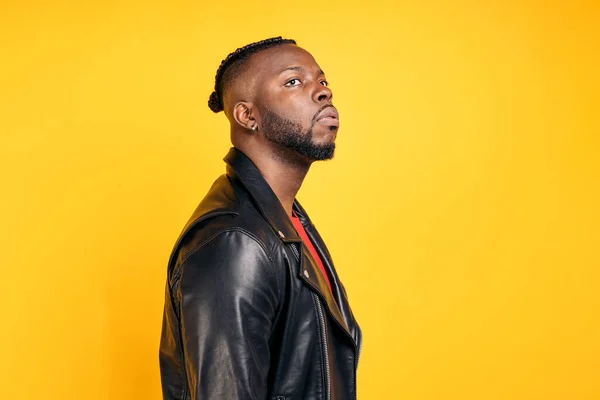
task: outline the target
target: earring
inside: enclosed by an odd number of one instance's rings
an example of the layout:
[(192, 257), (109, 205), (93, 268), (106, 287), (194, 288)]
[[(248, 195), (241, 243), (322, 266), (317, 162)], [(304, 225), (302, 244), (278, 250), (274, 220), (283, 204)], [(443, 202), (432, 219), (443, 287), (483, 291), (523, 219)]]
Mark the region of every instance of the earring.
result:
[(254, 131), (258, 130), (257, 129), (257, 126), (255, 125), (253, 125), (251, 129)]

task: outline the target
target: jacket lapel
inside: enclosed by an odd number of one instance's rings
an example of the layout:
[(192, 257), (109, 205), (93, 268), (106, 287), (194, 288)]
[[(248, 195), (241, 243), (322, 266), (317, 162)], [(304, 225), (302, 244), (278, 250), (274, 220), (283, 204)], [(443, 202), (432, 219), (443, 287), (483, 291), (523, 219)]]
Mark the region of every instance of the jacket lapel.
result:
[[(301, 245), (300, 260), (300, 267), (298, 272), (299, 278), (322, 298), (329, 313), (341, 328), (349, 335), (353, 337), (349, 329), (347, 321), (343, 316), (336, 300), (315, 260), (314, 260), (306, 246)], [(328, 271), (330, 283), (334, 292), (336, 288), (335, 279), (332, 279), (332, 274)], [(315, 248), (324, 265), (327, 265), (326, 261), (322, 252), (321, 253), (315, 245)], [(330, 268), (325, 267), (327, 271)]]
[[(331, 256), (325, 244), (320, 235), (299, 202), (295, 201), (294, 205), (294, 209), (304, 227), (328, 274), (331, 286), (331, 292), (324, 279), (320, 287), (322, 292), (327, 293), (326, 299), (326, 303), (333, 316), (353, 339), (358, 343), (358, 328), (350, 308), (348, 299), (344, 288), (335, 269)], [(319, 277), (323, 275), (315, 264)]]
[(328, 273), (333, 292), (329, 290), (327, 283), (320, 270), (296, 231), (291, 220), (269, 185), (253, 162), (244, 154), (236, 148), (232, 148), (224, 160), (228, 165), (227, 169), (228, 175), (236, 177), (248, 191), (260, 212), (269, 223), (275, 235), (288, 245), (293, 246), (299, 257), (299, 278), (320, 296), (323, 300), (330, 315), (345, 332), (352, 338), (356, 340), (349, 328), (349, 319), (347, 313), (341, 310), (348, 310), (347, 300), (344, 294), (332, 264), (330, 256), (322, 240), (310, 222), (305, 212), (297, 202), (294, 203), (294, 208), (304, 226)]

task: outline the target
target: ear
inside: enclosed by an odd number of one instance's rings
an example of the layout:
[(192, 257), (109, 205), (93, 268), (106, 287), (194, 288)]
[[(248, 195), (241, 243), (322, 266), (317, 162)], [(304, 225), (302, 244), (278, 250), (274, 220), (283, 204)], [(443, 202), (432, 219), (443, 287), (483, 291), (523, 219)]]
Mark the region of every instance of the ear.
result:
[(246, 129), (251, 130), (257, 126), (257, 122), (253, 114), (254, 112), (254, 108), (252, 103), (243, 101), (235, 104), (232, 115), (237, 124)]

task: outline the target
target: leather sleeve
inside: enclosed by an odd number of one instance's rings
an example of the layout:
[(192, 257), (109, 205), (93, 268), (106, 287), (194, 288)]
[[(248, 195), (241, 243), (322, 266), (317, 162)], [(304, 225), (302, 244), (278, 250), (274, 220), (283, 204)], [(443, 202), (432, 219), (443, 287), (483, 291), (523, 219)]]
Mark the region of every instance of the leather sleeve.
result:
[(247, 400), (262, 400), (267, 398), (267, 379), (270, 362), (269, 341), (272, 326), (278, 307), (279, 290), (274, 265), (263, 247), (251, 234), (238, 230), (231, 230), (220, 233), (203, 244), (182, 262), (180, 278), (174, 295), (179, 299), (182, 343), (189, 393), (192, 400), (242, 399)]

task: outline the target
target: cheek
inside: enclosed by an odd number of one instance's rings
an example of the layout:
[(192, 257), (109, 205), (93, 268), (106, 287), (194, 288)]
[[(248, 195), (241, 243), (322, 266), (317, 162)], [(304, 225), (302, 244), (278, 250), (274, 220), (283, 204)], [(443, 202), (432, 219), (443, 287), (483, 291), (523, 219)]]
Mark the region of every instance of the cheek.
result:
[(296, 100), (288, 103), (288, 106), (287, 110), (282, 110), (288, 118), (301, 125), (304, 129), (309, 129), (312, 125), (312, 121), (314, 114), (312, 108), (307, 105), (305, 101)]
[(280, 101), (273, 103), (270, 109), (282, 118), (283, 118), (301, 126), (304, 130), (309, 129), (312, 125), (312, 116), (310, 109), (302, 103), (298, 101), (293, 101), (293, 99), (281, 99)]
[(277, 90), (274, 88), (267, 88), (260, 104), (265, 108), (275, 113), (282, 118), (301, 126), (303, 130), (307, 130), (311, 128), (312, 124), (312, 119), (316, 110), (314, 110), (314, 104), (306, 91), (300, 90)]

